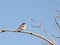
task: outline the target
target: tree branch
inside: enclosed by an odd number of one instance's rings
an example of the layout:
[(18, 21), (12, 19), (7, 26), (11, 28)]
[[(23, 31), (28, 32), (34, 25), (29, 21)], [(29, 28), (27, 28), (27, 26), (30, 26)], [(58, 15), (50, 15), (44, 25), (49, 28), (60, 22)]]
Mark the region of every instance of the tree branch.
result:
[(56, 2), (54, 6), (54, 7), (56, 11), (56, 12), (60, 13), (60, 12), (57, 7), (56, 4)]
[(51, 36), (55, 38), (59, 38), (60, 40), (60, 37), (59, 36), (55, 36), (51, 34)]
[(55, 17), (54, 18), (55, 24), (56, 24), (60, 32), (60, 26), (57, 21)]
[(52, 40), (53, 42), (52, 36), (46, 31), (41, 22), (40, 23), (38, 26), (33, 26), (31, 27), (39, 28), (43, 31), (48, 35), (48, 38), (49, 36)]
[(18, 32), (22, 33), (29, 34), (42, 39), (49, 43), (49, 44), (54, 45), (56, 45), (54, 43), (50, 41), (46, 38), (43, 36), (39, 34), (36, 34), (32, 32), (23, 32), (16, 30), (0, 30), (0, 33), (5, 32)]

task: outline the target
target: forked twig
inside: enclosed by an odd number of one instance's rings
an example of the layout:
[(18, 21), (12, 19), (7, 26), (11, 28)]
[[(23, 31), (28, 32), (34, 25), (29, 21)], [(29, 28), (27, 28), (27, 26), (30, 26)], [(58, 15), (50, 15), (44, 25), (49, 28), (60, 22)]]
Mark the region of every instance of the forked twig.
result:
[(41, 22), (40, 23), (38, 26), (33, 26), (31, 27), (39, 28), (47, 34), (49, 38), (50, 37), (52, 40), (52, 36), (46, 31)]

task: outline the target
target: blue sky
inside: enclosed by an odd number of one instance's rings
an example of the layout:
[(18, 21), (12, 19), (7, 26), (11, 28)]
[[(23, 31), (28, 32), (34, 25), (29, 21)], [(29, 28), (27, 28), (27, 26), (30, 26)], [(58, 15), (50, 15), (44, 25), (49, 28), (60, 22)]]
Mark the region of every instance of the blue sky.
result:
[[(23, 23), (24, 21), (27, 25), (27, 27), (25, 31), (30, 31), (40, 34), (47, 36), (46, 35), (43, 31), (39, 30), (41, 29), (34, 28), (30, 25), (38, 25), (41, 20), (41, 17), (43, 17), (43, 22), (42, 20), (43, 25), (49, 33), (54, 34), (58, 36), (59, 36), (59, 34), (55, 28), (52, 23), (53, 19), (54, 18), (50, 15), (58, 15), (58, 14), (55, 10), (53, 6), (54, 4), (55, 3), (56, 3), (58, 8), (60, 9), (60, 0), (0, 0), (0, 29), (12, 29), (10, 30), (18, 29), (19, 25)], [(27, 34), (17, 33), (11, 33), (5, 32), (7, 33), (0, 33), (0, 45), (42, 45), (41, 42), (44, 42), (42, 40), (35, 37)], [(32, 18), (37, 22), (35, 23), (34, 23), (25, 16), (28, 16)], [(56, 40), (58, 44), (60, 41), (60, 40)]]

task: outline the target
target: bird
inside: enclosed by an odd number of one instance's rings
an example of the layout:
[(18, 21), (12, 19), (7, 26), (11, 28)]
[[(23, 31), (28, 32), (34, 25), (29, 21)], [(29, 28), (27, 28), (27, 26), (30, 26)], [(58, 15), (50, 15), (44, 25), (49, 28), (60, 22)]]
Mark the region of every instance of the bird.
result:
[(19, 31), (23, 32), (26, 28), (26, 23), (22, 23), (18, 29), (19, 29)]

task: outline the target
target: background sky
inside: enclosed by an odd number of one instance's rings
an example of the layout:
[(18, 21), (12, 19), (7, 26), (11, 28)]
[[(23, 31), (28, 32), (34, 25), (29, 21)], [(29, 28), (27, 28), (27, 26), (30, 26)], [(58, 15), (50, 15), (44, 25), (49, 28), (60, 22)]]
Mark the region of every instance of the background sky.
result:
[[(52, 34), (56, 36), (56, 35), (59, 36), (60, 36), (60, 32), (59, 34), (58, 32), (54, 26), (53, 27), (52, 21), (53, 23), (53, 19), (52, 15), (57, 15), (59, 14), (55, 11), (54, 7), (54, 3), (56, 3), (58, 8), (60, 9), (60, 0), (0, 0), (0, 29), (12, 29), (10, 30), (18, 29), (18, 28), (20, 25), (21, 24), (24, 22), (27, 24), (27, 27), (25, 31), (29, 31), (44, 35), (45, 36), (50, 40), (44, 32), (37, 28), (32, 27), (31, 25), (38, 25), (40, 23), (41, 19), (42, 16), (43, 18), (43, 22), (42, 20), (43, 25), (46, 30), (47, 31)], [(0, 45), (42, 45), (42, 43), (40, 42), (44, 42), (44, 40), (42, 41), (42, 40), (38, 38), (27, 34), (17, 33), (6, 32), (4, 33), (0, 33)], [(36, 22), (34, 23), (25, 16), (28, 16), (34, 19)], [(59, 44), (60, 43), (60, 39), (55, 39), (54, 41), (58, 43)]]

